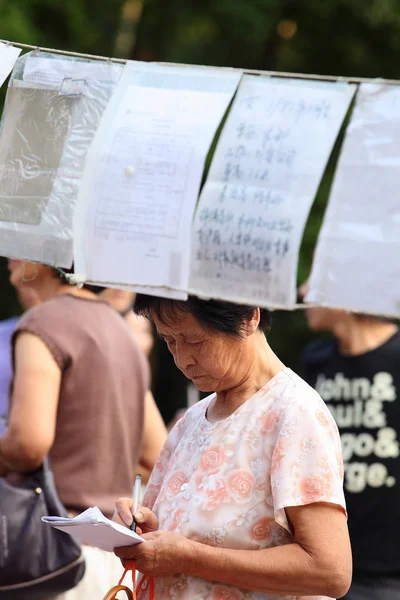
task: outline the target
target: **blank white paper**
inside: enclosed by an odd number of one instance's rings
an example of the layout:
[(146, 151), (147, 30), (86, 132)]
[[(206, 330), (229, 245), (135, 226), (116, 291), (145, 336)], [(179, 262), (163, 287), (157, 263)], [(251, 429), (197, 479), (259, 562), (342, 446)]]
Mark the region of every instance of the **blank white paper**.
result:
[(400, 86), (371, 83), (360, 86), (351, 120), (347, 130), (322, 228), (318, 239), (306, 301), (358, 311), (395, 316), (400, 316), (400, 211), (399, 188), (400, 152)]
[(128, 63), (107, 111), (104, 116), (88, 156), (74, 222), (74, 256), (76, 272), (85, 276), (88, 281), (106, 284), (117, 284), (138, 291), (186, 299), (189, 274), (189, 256), (191, 224), (207, 153), (217, 129), (240, 80), (241, 73), (210, 69), (160, 66), (143, 63)]
[(195, 216), (192, 233), (190, 291), (198, 295), (253, 305), (290, 308), (295, 303), (298, 254), (305, 223), (332, 148), (355, 90), (353, 85), (244, 76), (216, 149), (207, 181), (202, 191)]
[(11, 72), (20, 53), (22, 50), (11, 45), (3, 44), (5, 43), (0, 42), (0, 88), (8, 76)]

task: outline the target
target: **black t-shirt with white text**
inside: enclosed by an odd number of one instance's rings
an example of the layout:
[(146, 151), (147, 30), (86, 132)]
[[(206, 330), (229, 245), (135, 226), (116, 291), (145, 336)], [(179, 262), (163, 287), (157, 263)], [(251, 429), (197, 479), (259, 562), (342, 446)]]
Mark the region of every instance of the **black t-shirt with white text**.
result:
[(341, 435), (345, 471), (344, 484), (349, 520), (349, 527), (352, 546), (355, 578), (366, 576), (392, 576), (400, 579), (400, 454), (399, 445), (400, 423), (400, 330), (378, 348), (358, 356), (344, 356), (338, 352), (336, 340), (317, 341), (307, 347), (303, 356), (303, 375), (307, 382), (315, 388), (325, 401), (336, 421)]

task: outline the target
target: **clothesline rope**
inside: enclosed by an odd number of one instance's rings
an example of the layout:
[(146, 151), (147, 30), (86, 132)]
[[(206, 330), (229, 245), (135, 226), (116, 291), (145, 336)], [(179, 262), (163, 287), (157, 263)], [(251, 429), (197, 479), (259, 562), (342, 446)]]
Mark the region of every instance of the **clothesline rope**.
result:
[[(242, 69), (231, 67), (218, 67), (168, 62), (161, 62), (157, 61), (157, 64), (168, 66), (190, 67), (202, 68), (207, 69), (214, 68), (226, 71), (239, 71), (247, 74), (296, 79), (300, 79), (333, 82), (342, 82), (358, 84), (363, 83), (378, 83), (392, 85), (400, 85), (400, 80), (380, 78), (348, 77), (343, 76), (323, 75), (262, 70), (250, 69)], [(6, 40), (0, 40), (2, 43), (24, 49), (40, 52), (48, 52), (68, 56), (106, 61), (116, 63), (125, 64), (129, 60), (75, 52), (37, 46)]]

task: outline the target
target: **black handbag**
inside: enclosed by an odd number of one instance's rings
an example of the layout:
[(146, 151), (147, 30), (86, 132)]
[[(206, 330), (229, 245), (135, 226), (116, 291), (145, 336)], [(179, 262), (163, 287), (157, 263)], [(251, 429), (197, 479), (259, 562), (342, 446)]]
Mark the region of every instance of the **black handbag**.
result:
[(41, 521), (41, 516), (69, 516), (57, 494), (51, 470), (46, 459), (40, 469), (26, 476), (20, 486), (12, 486), (4, 479), (0, 477), (0, 600), (44, 600), (63, 593), (76, 586), (83, 577), (85, 570), (85, 563), (80, 544), (71, 536), (53, 528)]

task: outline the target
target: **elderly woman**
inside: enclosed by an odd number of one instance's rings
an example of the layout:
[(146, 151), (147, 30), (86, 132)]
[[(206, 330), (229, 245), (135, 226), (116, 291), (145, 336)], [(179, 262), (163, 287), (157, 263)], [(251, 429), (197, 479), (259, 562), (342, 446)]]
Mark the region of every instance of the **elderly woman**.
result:
[[(248, 600), (340, 597), (348, 590), (351, 578), (351, 558), (342, 485), (343, 470), (340, 443), (335, 423), (319, 395), (280, 361), (268, 345), (265, 334), (270, 330), (271, 315), (267, 310), (191, 297), (185, 302), (138, 295), (135, 304), (135, 313), (153, 318), (159, 334), (165, 340), (178, 368), (202, 391), (213, 393), (190, 409), (171, 432), (150, 478), (142, 506), (134, 515), (146, 542), (132, 547), (116, 549), (116, 554), (123, 559), (134, 559), (139, 572), (155, 577), (155, 600)], [(132, 523), (132, 501), (123, 497), (117, 503), (116, 519), (128, 526)], [(138, 595), (142, 600), (149, 597), (148, 587)]]

